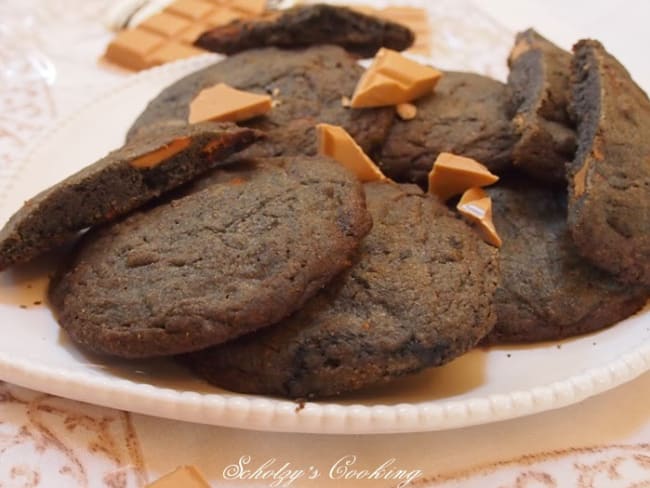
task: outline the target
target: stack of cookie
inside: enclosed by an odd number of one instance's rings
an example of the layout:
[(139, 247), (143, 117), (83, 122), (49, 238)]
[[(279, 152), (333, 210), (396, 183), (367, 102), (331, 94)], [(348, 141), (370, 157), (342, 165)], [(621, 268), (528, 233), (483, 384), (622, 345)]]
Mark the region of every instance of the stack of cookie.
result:
[[(558, 339), (612, 325), (640, 309), (647, 300), (650, 278), (650, 101), (621, 65), (595, 41), (580, 41), (571, 56), (531, 30), (519, 35), (509, 60), (511, 74), (507, 85), (473, 73), (444, 72), (435, 89), (412, 101), (412, 117), (398, 118), (394, 107), (352, 108), (347, 102), (364, 72), (353, 55), (314, 33), (296, 49), (266, 46), (283, 36), (245, 33), (276, 32), (277, 16), (227, 39), (230, 45), (241, 36), (245, 50), (176, 82), (152, 100), (127, 133), (127, 145), (27, 202), (0, 232), (0, 268), (23, 262), (87, 229), (50, 284), (50, 303), (60, 324), (77, 344), (91, 351), (129, 358), (175, 355), (210, 382), (236, 391), (304, 398), (338, 395), (448, 362), (479, 344)], [(494, 224), (504, 244), (498, 249), (488, 243), (446, 203), (423, 187), (441, 152), (474, 158), (502, 179), (486, 191), (493, 202)], [(191, 103), (202, 91), (218, 84), (273, 98), (265, 113), (233, 122), (188, 124)], [(318, 153), (316, 125), (329, 124), (343, 128), (388, 178), (363, 183), (340, 163)], [(335, 40), (359, 53), (382, 45), (382, 24), (348, 11)], [(313, 21), (313, 17), (291, 13), (290, 22)]]

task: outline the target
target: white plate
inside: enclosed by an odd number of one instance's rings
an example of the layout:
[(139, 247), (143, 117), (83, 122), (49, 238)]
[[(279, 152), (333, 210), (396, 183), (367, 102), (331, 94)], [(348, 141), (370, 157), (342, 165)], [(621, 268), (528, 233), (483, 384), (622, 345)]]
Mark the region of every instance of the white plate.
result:
[[(0, 274), (0, 378), (30, 388), (78, 400), (151, 415), (202, 423), (263, 430), (324, 433), (375, 433), (437, 430), (490, 422), (525, 415), (571, 404), (630, 380), (650, 368), (650, 309), (602, 332), (562, 342), (523, 347), (478, 349), (446, 365), (384, 387), (359, 393), (336, 402), (308, 402), (300, 409), (294, 402), (265, 397), (234, 394), (212, 387), (192, 377), (183, 369), (168, 361), (111, 361), (85, 354), (76, 349), (60, 331), (47, 307), (32, 304), (43, 300), (47, 271), (56, 259), (51, 256), (32, 265)], [(0, 197), (0, 222), (5, 222), (24, 200), (121, 144), (127, 127), (155, 93), (179, 77), (212, 61), (213, 57), (205, 56), (142, 73), (58, 125), (56, 129), (36, 145), (23, 164), (10, 190)]]

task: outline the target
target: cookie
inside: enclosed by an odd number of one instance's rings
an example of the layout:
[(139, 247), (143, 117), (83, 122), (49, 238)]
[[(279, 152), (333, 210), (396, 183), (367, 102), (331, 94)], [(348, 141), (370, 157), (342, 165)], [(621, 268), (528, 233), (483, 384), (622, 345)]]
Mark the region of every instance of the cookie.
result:
[(499, 173), (510, 165), (511, 149), (515, 139), (507, 112), (507, 91), (503, 83), (478, 74), (455, 72), (445, 72), (432, 94), (416, 101), (417, 115), (410, 120), (395, 122), (381, 151), (378, 163), (384, 173), (397, 181), (416, 183), (426, 188), (427, 176), (440, 152), (448, 152), (472, 158), (487, 166), (493, 172)]
[(500, 251), (500, 285), (495, 295), (497, 323), (484, 342), (489, 343), (520, 343), (560, 339), (601, 329), (622, 320), (642, 308), (649, 294), (650, 289), (621, 284), (610, 274), (597, 268), (579, 255), (572, 240), (566, 220), (566, 191), (542, 186), (530, 179), (511, 177), (486, 190), (492, 199), (494, 223), (503, 241)]
[(572, 106), (577, 119), (578, 147), (576, 157), (569, 167), (569, 206), (568, 219), (572, 235), (580, 253), (596, 265), (614, 274), (628, 283), (650, 285), (650, 101), (644, 91), (634, 82), (625, 68), (596, 41), (584, 40), (575, 45), (572, 69), (573, 97)]
[(407, 49), (413, 44), (415, 36), (409, 28), (394, 22), (367, 15), (345, 7), (323, 4), (297, 6), (280, 12), (270, 12), (261, 17), (250, 19), (240, 19), (223, 26), (219, 26), (201, 35), (195, 42), (197, 46), (210, 51), (231, 55), (245, 50), (272, 46), (290, 49), (326, 44), (338, 45), (350, 52), (362, 57), (372, 57), (382, 46), (399, 51)]
[(532, 29), (517, 34), (515, 43), (508, 60), (510, 70), (507, 83), (509, 92), (513, 125), (515, 132), (519, 138), (512, 150), (513, 163), (522, 170), (537, 179), (566, 185), (566, 172), (565, 165), (574, 158), (576, 146), (576, 135), (568, 111), (570, 96), (570, 74), (571, 54), (552, 43)]
[(385, 108), (354, 110), (343, 107), (341, 101), (343, 95), (351, 95), (363, 70), (347, 52), (337, 46), (319, 46), (304, 50), (290, 51), (273, 48), (248, 51), (233, 56), (190, 75), (170, 86), (152, 101), (137, 120), (129, 132), (129, 137), (162, 123), (167, 124), (182, 123), (187, 120), (190, 103), (201, 90), (221, 82), (241, 90), (272, 95), (275, 101), (273, 109), (267, 115), (246, 121), (243, 125), (265, 131), (267, 135), (266, 142), (258, 145), (251, 151), (246, 152), (246, 156), (269, 157), (287, 155), (315, 155), (317, 151), (315, 125), (320, 122), (343, 126), (369, 154), (383, 142), (393, 119), (393, 108)]
[(497, 251), (481, 240), (468, 226), (434, 198), (425, 194), (416, 186), (383, 182), (365, 183), (368, 208), (373, 218), (373, 229), (364, 240), (354, 265), (336, 279), (295, 314), (272, 327), (218, 347), (187, 355), (184, 360), (209, 381), (224, 388), (247, 393), (272, 394), (295, 398), (324, 397), (362, 388), (447, 362), (473, 347), (492, 327), (496, 319), (492, 301), (498, 278)]
[(362, 186), (349, 172), (335, 162), (321, 158), (287, 158), (270, 164), (259, 163), (250, 166), (247, 176), (228, 180), (144, 211), (135, 213), (117, 223), (90, 231), (82, 240), (70, 262), (63, 266), (50, 286), (50, 302), (60, 324), (77, 344), (92, 351), (125, 357), (145, 357), (182, 353), (211, 346), (276, 322), (293, 312), (341, 271), (349, 267), (362, 237), (370, 230), (371, 219), (366, 209)]
[(223, 162), (227, 157), (249, 145), (261, 136), (253, 131), (230, 124), (205, 123), (189, 126), (159, 127), (151, 131), (145, 139), (135, 140), (30, 199), (14, 214), (0, 231), (0, 270), (13, 264), (26, 262), (73, 237), (82, 229), (108, 221), (132, 210)]

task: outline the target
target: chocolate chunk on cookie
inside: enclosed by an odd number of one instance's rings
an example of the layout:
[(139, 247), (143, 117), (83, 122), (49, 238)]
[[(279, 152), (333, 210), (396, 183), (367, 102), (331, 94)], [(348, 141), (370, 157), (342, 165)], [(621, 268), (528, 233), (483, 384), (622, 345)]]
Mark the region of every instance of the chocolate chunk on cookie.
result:
[(260, 163), (252, 165), (245, 176), (218, 182), (189, 195), (131, 215), (120, 222), (90, 231), (82, 239), (71, 261), (62, 267), (50, 286), (50, 301), (58, 321), (76, 343), (89, 350), (125, 357), (143, 357), (182, 353), (214, 345), (276, 322), (291, 314), (340, 272), (349, 267), (362, 237), (370, 230), (372, 220), (366, 209), (362, 185), (339, 164), (323, 158), (287, 158), (270, 164)]
[(545, 187), (529, 179), (511, 177), (486, 190), (492, 199), (494, 223), (504, 242), (500, 250), (500, 285), (495, 295), (497, 324), (484, 342), (491, 343), (529, 342), (560, 339), (597, 330), (622, 320), (643, 307), (650, 292), (649, 287), (631, 286), (619, 283), (612, 275), (597, 268), (580, 256), (572, 240), (566, 220), (566, 195), (564, 191)]
[(308, 302), (294, 315), (269, 328), (220, 346), (188, 355), (186, 359), (198, 373), (217, 385), (240, 392), (271, 394), (297, 398), (330, 396), (362, 388), (447, 362), (470, 349), (490, 330), (496, 319), (493, 303), (498, 274), (497, 251), (485, 243), (464, 223), (433, 197), (422, 193), (418, 187), (387, 182), (365, 183), (368, 207), (373, 218), (373, 228), (363, 242), (356, 263)]
[(625, 68), (596, 41), (583, 39), (574, 48), (574, 61), (572, 65), (573, 105), (578, 124), (578, 148), (576, 156), (569, 169), (569, 224), (573, 238), (581, 254), (598, 266), (614, 274), (626, 282), (650, 285), (650, 101), (644, 91), (634, 82)]
[(217, 27), (201, 35), (195, 43), (199, 47), (211, 51), (230, 55), (249, 49), (273, 46), (288, 49), (300, 48), (314, 45), (327, 44), (337, 45), (361, 57), (372, 57), (381, 46), (400, 51), (410, 48), (414, 41), (414, 34), (409, 28), (394, 22), (367, 15), (349, 8), (325, 4), (297, 6), (280, 12), (269, 12), (258, 18), (233, 21), (229, 24)]
[(393, 108), (385, 108), (354, 110), (343, 107), (341, 101), (343, 96), (351, 95), (363, 71), (353, 58), (341, 48), (334, 46), (319, 46), (304, 50), (290, 51), (271, 48), (243, 52), (189, 75), (167, 88), (151, 102), (129, 131), (128, 138), (161, 124), (184, 123), (188, 118), (190, 102), (204, 89), (219, 83), (225, 83), (237, 89), (263, 94), (270, 94), (274, 100), (274, 108), (266, 115), (239, 124), (265, 131), (267, 135), (266, 141), (246, 152), (246, 156), (316, 155), (315, 125), (320, 122), (343, 126), (366, 152), (370, 153), (382, 143), (393, 120)]
[(510, 165), (511, 149), (516, 140), (507, 112), (507, 91), (503, 83), (478, 74), (455, 72), (445, 72), (432, 94), (416, 100), (417, 114), (412, 120), (396, 120), (381, 151), (378, 163), (384, 173), (397, 181), (416, 183), (425, 188), (427, 176), (440, 152), (448, 152), (472, 158), (485, 165), (493, 172), (499, 173)]
[(570, 96), (570, 74), (571, 54), (552, 43), (532, 29), (517, 34), (515, 43), (508, 60), (510, 70), (508, 81), (513, 127), (519, 139), (513, 148), (512, 155), (514, 164), (535, 178), (550, 182), (565, 184), (566, 180), (565, 164), (574, 158), (576, 146), (576, 137), (568, 111)]
[(261, 136), (254, 131), (229, 124), (204, 123), (193, 126), (182, 125), (156, 128), (141, 140), (135, 140), (30, 199), (14, 214), (0, 231), (0, 270), (13, 264), (26, 262), (73, 237), (82, 229), (111, 220), (132, 210), (223, 162), (227, 157), (249, 145)]

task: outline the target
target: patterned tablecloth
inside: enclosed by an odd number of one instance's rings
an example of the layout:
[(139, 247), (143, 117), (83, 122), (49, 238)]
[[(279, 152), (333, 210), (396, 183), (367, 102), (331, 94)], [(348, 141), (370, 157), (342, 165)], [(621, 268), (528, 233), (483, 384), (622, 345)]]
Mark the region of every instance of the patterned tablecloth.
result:
[[(650, 487), (650, 374), (574, 406), (521, 419), (450, 431), (404, 435), (332, 436), (263, 433), (197, 425), (132, 414), (63, 399), (0, 382), (0, 487), (140, 487), (183, 464), (196, 464), (215, 486), (343, 486), (380, 487), (402, 486), (439, 487)], [(109, 0), (6, 0), (0, 3), (0, 192), (10, 180), (15, 164), (38, 133), (100, 92), (123, 80), (128, 74), (97, 61), (111, 35), (102, 22)], [(602, 37), (614, 52), (621, 56), (644, 86), (650, 86), (650, 68), (640, 55), (650, 38), (641, 22), (648, 17), (648, 6), (640, 0), (625, 2), (625, 9), (606, 2), (590, 2), (590, 10), (559, 0), (518, 2), (495, 0), (485, 14), (486, 5), (441, 0), (426, 3), (431, 11), (433, 56), (441, 66), (482, 71), (503, 78), (506, 68), (492, 60), (504, 59), (511, 41), (510, 32), (531, 23), (565, 46), (580, 35)], [(344, 479), (356, 469), (377, 473), (374, 479)], [(249, 480), (256, 469), (276, 475), (268, 480)], [(321, 474), (316, 480), (307, 479), (316, 469)]]

